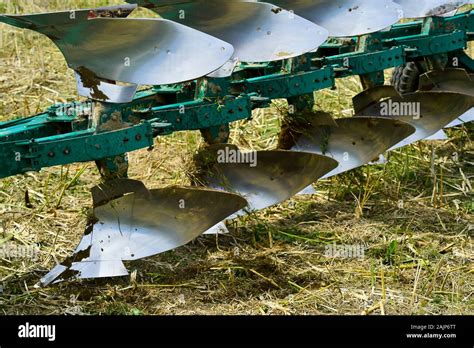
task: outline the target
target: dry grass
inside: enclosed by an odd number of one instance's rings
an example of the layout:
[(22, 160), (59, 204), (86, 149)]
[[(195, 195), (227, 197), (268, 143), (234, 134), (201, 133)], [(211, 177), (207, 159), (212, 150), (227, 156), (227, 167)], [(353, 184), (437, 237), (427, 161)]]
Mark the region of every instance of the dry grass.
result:
[[(473, 252), (474, 208), (472, 187), (474, 152), (471, 127), (449, 131), (452, 140), (435, 143), (420, 143), (392, 154), (388, 165), (367, 167), (319, 184), (317, 197), (295, 199), (261, 213), (232, 222), (229, 236), (203, 237), (185, 247), (127, 266), (138, 272), (128, 279), (75, 282), (44, 289), (34, 289), (32, 285), (53, 266), (72, 252), (83, 233), (87, 213), (91, 206), (89, 189), (97, 183), (99, 174), (92, 163), (53, 168), (0, 181), (0, 218), (5, 224), (5, 235), (12, 234), (14, 243), (21, 245), (39, 245), (39, 259), (0, 259), (0, 281), (5, 291), (0, 297), (0, 312), (7, 314), (359, 314), (465, 314), (473, 312)], [(75, 99), (74, 81), (57, 49), (46, 39), (36, 34), (0, 25), (3, 48), (0, 55), (0, 121), (41, 111), (51, 103)], [(202, 140), (195, 131), (158, 139), (154, 152), (141, 151), (131, 154), (131, 177), (144, 181), (149, 188), (188, 183), (182, 168)], [(286, 104), (278, 100), (275, 108), (255, 112), (255, 119), (252, 123), (241, 122), (234, 127), (233, 142), (249, 148), (266, 149), (275, 147), (280, 123), (279, 110)], [(339, 115), (350, 115), (350, 98), (361, 89), (354, 77), (340, 82), (336, 91), (325, 90), (317, 93), (317, 107)], [(0, 11), (38, 12), (47, 10), (86, 7), (93, 3), (100, 5), (102, 1), (0, 1)], [(332, 243), (366, 245), (365, 259), (325, 258), (325, 246)], [(29, 192), (32, 208), (25, 206), (25, 192)], [(452, 162), (453, 151), (459, 154), (459, 162)], [(436, 155), (432, 166), (432, 149)]]

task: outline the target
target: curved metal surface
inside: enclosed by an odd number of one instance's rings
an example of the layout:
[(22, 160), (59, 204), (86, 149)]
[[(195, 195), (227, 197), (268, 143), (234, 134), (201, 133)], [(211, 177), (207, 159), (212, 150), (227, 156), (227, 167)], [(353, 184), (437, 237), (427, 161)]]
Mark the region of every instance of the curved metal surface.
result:
[(221, 222), (210, 229), (203, 233), (205, 235), (215, 235), (228, 234), (230, 233), (226, 226), (224, 222)]
[(50, 30), (48, 28), (80, 22), (95, 18), (126, 18), (137, 8), (137, 4), (125, 4), (123, 5), (113, 6), (65, 11), (20, 15), (0, 15), (0, 21), (13, 26), (37, 31), (44, 34), (48, 33)]
[[(460, 69), (450, 68), (443, 71), (438, 70), (428, 72), (420, 76), (420, 84), (419, 89), (423, 91), (439, 91), (452, 92), (464, 94), (471, 96), (474, 96), (474, 82), (471, 75), (464, 69)], [(445, 128), (450, 128), (462, 125), (474, 121), (474, 110), (471, 109), (456, 120), (447, 125)]]
[(92, 84), (88, 83), (84, 84), (83, 78), (75, 71), (75, 76), (77, 84), (78, 95), (99, 101), (111, 103), (128, 103), (132, 101), (136, 93), (138, 86), (137, 84), (118, 85), (103, 81), (99, 79)]
[(338, 126), (314, 126), (306, 131), (295, 141), (296, 143), (292, 150), (308, 152), (330, 157), (339, 162), (339, 166), (322, 178), (328, 178), (351, 170), (362, 166), (369, 163), (385, 152), (390, 148), (415, 132), (415, 128), (408, 124), (397, 120), (386, 119), (370, 117), (354, 117), (350, 118), (336, 119)]
[[(94, 214), (97, 221), (87, 229), (85, 235), (77, 248), (73, 257), (55, 268), (41, 280), (43, 286), (55, 282), (73, 278), (87, 278), (110, 277), (124, 274), (124, 269), (121, 265), (123, 261), (130, 261), (148, 257), (180, 247), (190, 242), (215, 225), (246, 206), (248, 202), (239, 195), (206, 189), (192, 188), (171, 187), (163, 189), (149, 191), (145, 195), (138, 193), (133, 193), (111, 201), (99, 206), (94, 209)], [(67, 277), (61, 278), (66, 271)], [(113, 197), (113, 193), (107, 196)]]
[(271, 4), (238, 0), (223, 1), (219, 0), (199, 0), (179, 2), (173, 5), (169, 5), (169, 1), (155, 0), (139, 0), (130, 2), (137, 3), (154, 11), (164, 18), (186, 25), (228, 42), (234, 46), (235, 50), (234, 57), (243, 62), (263, 62), (276, 61), (295, 57), (314, 50), (324, 43), (328, 37), (327, 30), (309, 21)]
[(471, 1), (447, 0), (392, 0), (401, 6), (404, 14), (404, 18), (421, 18), (433, 16), (439, 16), (447, 14), (458, 9), (464, 5), (471, 3)]
[[(411, 136), (392, 147), (390, 151), (399, 148), (427, 138), (435, 134), (456, 119), (471, 109), (474, 105), (474, 97), (456, 93), (440, 92), (417, 92), (415, 93), (407, 94), (402, 97), (389, 98), (369, 105), (363, 110), (358, 110), (357, 115), (390, 118), (402, 121), (408, 123), (416, 128), (416, 132)], [(370, 90), (362, 93), (370, 96)]]
[(419, 89), (421, 91), (437, 91), (450, 92), (464, 94), (471, 96), (474, 96), (474, 82), (466, 70), (451, 68), (443, 71), (435, 70), (437, 71), (430, 71), (420, 76)]
[(70, 68), (83, 73), (86, 79), (85, 85), (93, 85), (92, 78), (97, 77), (102, 79), (139, 84), (149, 84), (154, 85), (178, 83), (199, 78), (217, 70), (233, 56), (233, 47), (228, 43), (206, 34), (174, 22), (161, 19), (141, 19), (86, 17), (84, 12), (78, 11), (74, 19), (70, 19), (71, 12), (66, 12), (21, 16), (1, 16), (0, 20), (9, 23), (13, 20), (18, 24), (28, 23), (27, 28), (41, 33), (47, 36), (59, 47), (66, 59)]
[(217, 160), (213, 166), (206, 171), (205, 179), (208, 186), (222, 191), (234, 192), (244, 197), (249, 203), (246, 209), (237, 213), (233, 217), (245, 215), (250, 212), (261, 210), (283, 202), (295, 195), (309, 185), (315, 182), (332, 170), (337, 167), (337, 162), (329, 157), (300, 152), (286, 151), (262, 151), (254, 153), (257, 160), (254, 166), (244, 161), (233, 161), (231, 155), (236, 160), (239, 156), (240, 150), (234, 145), (217, 145), (208, 150), (211, 156), (216, 156)]
[(129, 179), (118, 179), (114, 180), (109, 180), (101, 184), (96, 186), (91, 189), (91, 193), (93, 201), (94, 208), (104, 205), (114, 200), (131, 193), (137, 194), (142, 197), (149, 197), (150, 193), (143, 182), (137, 180)]
[(403, 17), (402, 8), (391, 0), (276, 0), (271, 2), (288, 10), (292, 10), (297, 14), (329, 30), (329, 37), (344, 37), (359, 36), (379, 31), (389, 27), (396, 23)]
[[(438, 141), (447, 140), (449, 139), (447, 134), (442, 130), (439, 131), (433, 135), (429, 137), (424, 139), (426, 141)], [(445, 128), (447, 128), (446, 126)]]

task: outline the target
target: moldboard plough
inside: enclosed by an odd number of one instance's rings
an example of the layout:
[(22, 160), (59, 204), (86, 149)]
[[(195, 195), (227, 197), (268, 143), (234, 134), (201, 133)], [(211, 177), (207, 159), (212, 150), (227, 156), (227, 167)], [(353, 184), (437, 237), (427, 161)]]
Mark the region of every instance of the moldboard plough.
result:
[[(27, 15), (0, 15), (0, 22), (45, 34), (58, 46), (76, 76), (78, 91), (85, 101), (53, 105), (42, 114), (0, 123), (0, 178), (70, 163), (96, 161), (103, 181), (92, 189), (94, 213), (74, 254), (47, 274), (40, 282), (43, 286), (72, 279), (124, 276), (128, 274), (124, 262), (148, 257), (180, 247), (205, 233), (225, 233), (223, 221), (264, 209), (282, 202), (298, 194), (307, 194), (317, 180), (337, 175), (370, 163), (386, 152), (425, 139), (444, 137), (443, 129), (472, 121), (474, 101), (473, 62), (464, 50), (474, 37), (474, 13), (464, 9), (471, 1), (423, 0), (276, 0), (270, 3), (256, 1), (184, 0), (137, 0), (120, 6)], [(190, 187), (170, 187), (150, 191), (141, 182), (127, 179), (127, 153), (154, 146), (154, 138), (186, 130), (200, 130), (207, 145), (195, 155), (196, 170)], [(270, 107), (274, 99), (287, 99), (290, 107), (284, 119), (278, 149), (273, 151), (245, 152), (228, 143), (231, 123), (252, 119), (252, 110)], [(353, 99), (354, 117), (336, 118), (327, 113), (314, 110), (314, 91), (335, 87), (335, 79), (359, 75), (364, 91)], [(128, 18), (138, 5), (155, 11), (161, 18), (147, 19)], [(385, 85), (384, 72), (395, 67), (391, 85)]]

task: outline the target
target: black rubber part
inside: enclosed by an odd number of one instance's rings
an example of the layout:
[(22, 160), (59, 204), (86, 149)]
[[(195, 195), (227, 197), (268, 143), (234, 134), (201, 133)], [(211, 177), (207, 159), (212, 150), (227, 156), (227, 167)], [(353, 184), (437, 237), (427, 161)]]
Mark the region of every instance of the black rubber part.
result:
[(396, 67), (394, 71), (391, 79), (391, 83), (400, 94), (404, 94), (414, 92), (418, 90), (419, 84), (419, 77), (424, 72), (420, 68), (416, 62), (410, 62), (402, 66)]

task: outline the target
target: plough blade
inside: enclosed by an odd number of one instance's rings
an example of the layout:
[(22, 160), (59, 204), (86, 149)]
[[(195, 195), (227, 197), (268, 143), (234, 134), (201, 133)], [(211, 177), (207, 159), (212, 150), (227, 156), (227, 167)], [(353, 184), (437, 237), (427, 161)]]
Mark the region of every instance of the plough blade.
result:
[(89, 9), (82, 9), (67, 11), (34, 14), (20, 15), (0, 15), (0, 21), (13, 26), (25, 29), (35, 30), (46, 35), (50, 33), (55, 27), (70, 24), (74, 22), (80, 22), (95, 18), (126, 18), (138, 7), (133, 4), (124, 4), (124, 5), (104, 7)]
[[(120, 276), (128, 274), (122, 261), (132, 261), (148, 257), (181, 247), (198, 237), (210, 228), (246, 206), (247, 202), (239, 195), (206, 189), (173, 187), (149, 191), (142, 185), (126, 180), (114, 182), (112, 186), (96, 188), (93, 194), (95, 203), (103, 204), (94, 208), (95, 220), (89, 225), (83, 238), (72, 257), (56, 267), (41, 280), (41, 285), (45, 286), (55, 282), (73, 279), (85, 279)], [(118, 198), (113, 198), (127, 191), (134, 192)]]
[(470, 109), (470, 110), (446, 126), (447, 129), (460, 126), (471, 122), (474, 122), (474, 109)]
[(470, 96), (474, 96), (474, 82), (466, 70), (451, 68), (441, 71), (437, 70), (428, 72), (420, 76), (419, 87), (419, 91), (438, 91), (465, 94)]
[(81, 77), (76, 71), (75, 73), (78, 95), (99, 101), (111, 103), (128, 103), (132, 101), (136, 93), (138, 86), (137, 84), (129, 84), (123, 85), (113, 84), (91, 76), (88, 81), (87, 78)]
[[(442, 71), (431, 71), (420, 76), (420, 82), (419, 89), (422, 91), (440, 91), (464, 94), (471, 96), (474, 96), (474, 82), (471, 75), (467, 73), (467, 71), (463, 69), (456, 69), (453, 68)], [(450, 128), (474, 121), (474, 110), (470, 110), (464, 114), (444, 128)]]
[(330, 37), (343, 37), (360, 36), (382, 30), (395, 24), (400, 20), (402, 11), (400, 6), (396, 4), (391, 0), (276, 0), (271, 2), (293, 12), (327, 29)]
[(224, 222), (221, 222), (205, 232), (203, 233), (206, 235), (215, 235), (228, 234), (230, 233), (226, 226)]
[(302, 151), (331, 157), (339, 163), (338, 167), (322, 177), (327, 178), (349, 171), (367, 164), (376, 159), (390, 148), (415, 132), (415, 128), (404, 122), (396, 120), (368, 117), (352, 117), (348, 118), (336, 119), (337, 126), (306, 125), (303, 133), (293, 135), (295, 145), (290, 149), (293, 151)]
[(178, 83), (199, 78), (216, 70), (226, 63), (233, 54), (233, 46), (216, 38), (177, 23), (161, 19), (143, 19), (109, 18), (114, 11), (107, 12), (107, 17), (102, 16), (104, 12), (96, 10), (81, 10), (20, 16), (0, 15), (0, 21), (39, 32), (49, 37), (60, 48), (68, 63), (69, 67), (77, 71), (81, 78), (81, 84), (99, 95), (99, 100), (110, 99), (104, 92), (99, 90), (101, 80), (107, 80), (137, 84), (147, 84), (154, 85)]
[(244, 161), (245, 155), (236, 146), (220, 144), (205, 150), (206, 163), (202, 163), (200, 159), (197, 159), (197, 166), (204, 169), (200, 179), (203, 184), (214, 189), (241, 194), (248, 202), (248, 206), (230, 218), (242, 216), (252, 212), (258, 211), (283, 202), (297, 194), (303, 189), (337, 167), (337, 162), (329, 157), (307, 153), (287, 151), (263, 151), (251, 153), (256, 162)]
[(174, 5), (165, 6), (170, 1), (154, 0), (128, 0), (155, 11), (164, 18), (186, 25), (228, 42), (234, 46), (235, 50), (234, 58), (244, 62), (264, 62), (277, 61), (295, 57), (314, 50), (324, 43), (328, 37), (327, 31), (319, 26), (309, 21), (271, 4), (236, 0), (225, 1), (217, 0), (199, 0), (179, 2)]
[(404, 18), (421, 18), (433, 16), (441, 16), (453, 12), (457, 10), (461, 7), (467, 4), (471, 3), (471, 1), (447, 0), (393, 0), (401, 6), (403, 10), (403, 14)]
[(318, 193), (315, 188), (311, 185), (310, 185), (298, 193), (297, 196), (309, 196), (314, 195)]
[[(474, 97), (462, 94), (446, 92), (418, 92), (396, 97), (390, 97), (381, 101), (380, 92), (392, 88), (384, 85), (383, 87), (371, 89), (363, 92), (354, 98), (354, 104), (357, 116), (368, 116), (394, 119), (408, 123), (416, 128), (416, 132), (411, 136), (392, 147), (390, 150), (394, 150), (411, 144), (424, 139), (428, 138), (437, 133), (453, 121), (471, 109), (474, 105)], [(389, 93), (390, 96), (397, 92), (393, 91)]]
[(447, 140), (449, 139), (446, 133), (442, 130), (439, 131), (433, 135), (423, 140), (430, 141), (440, 141)]

